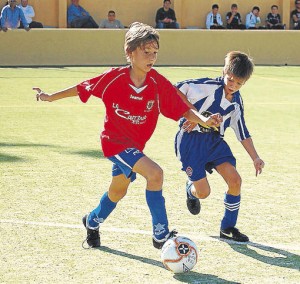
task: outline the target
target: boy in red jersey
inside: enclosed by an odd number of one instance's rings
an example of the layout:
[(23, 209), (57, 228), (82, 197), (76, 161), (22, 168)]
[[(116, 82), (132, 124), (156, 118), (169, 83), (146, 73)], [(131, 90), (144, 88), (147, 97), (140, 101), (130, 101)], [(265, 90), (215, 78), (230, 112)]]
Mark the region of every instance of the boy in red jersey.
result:
[(137, 22), (132, 24), (126, 35), (124, 48), (127, 60), (131, 64), (125, 67), (113, 68), (94, 78), (85, 81), (76, 86), (48, 95), (39, 88), (34, 88), (38, 93), (36, 94), (37, 100), (53, 102), (52, 101), (68, 97), (79, 96), (80, 100), (85, 103), (92, 95), (101, 98), (106, 108), (106, 114), (104, 124), (104, 129), (101, 135), (102, 150), (105, 156), (113, 163), (112, 172), (113, 177), (108, 192), (104, 193), (98, 206), (82, 219), (87, 231), (86, 241), (90, 247), (100, 247), (99, 227), (115, 208), (117, 204), (126, 194), (129, 185), (136, 177), (136, 172), (145, 178), (147, 183), (146, 192), (146, 200), (152, 216), (153, 234), (153, 244), (155, 248), (161, 248), (167, 239), (175, 235), (175, 231), (169, 231), (164, 198), (162, 194), (163, 172), (160, 167), (143, 153), (144, 146), (154, 132), (160, 112), (167, 117), (177, 121), (182, 115), (189, 120), (207, 126), (218, 126), (221, 120), (218, 114), (212, 115), (208, 118), (203, 117), (186, 104), (169, 81), (152, 68), (156, 60), (159, 47), (159, 35), (155, 29), (147, 25)]

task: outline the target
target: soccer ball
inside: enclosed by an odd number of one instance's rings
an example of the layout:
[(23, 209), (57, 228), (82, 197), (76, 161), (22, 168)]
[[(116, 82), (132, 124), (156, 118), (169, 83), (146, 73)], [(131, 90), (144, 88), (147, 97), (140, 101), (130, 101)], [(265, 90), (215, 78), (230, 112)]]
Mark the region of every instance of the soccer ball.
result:
[(198, 256), (198, 251), (196, 246), (194, 242), (188, 238), (181, 236), (173, 237), (166, 241), (162, 248), (161, 255), (161, 259), (163, 264), (165, 268), (176, 273), (184, 273), (188, 272), (193, 269), (197, 262)]

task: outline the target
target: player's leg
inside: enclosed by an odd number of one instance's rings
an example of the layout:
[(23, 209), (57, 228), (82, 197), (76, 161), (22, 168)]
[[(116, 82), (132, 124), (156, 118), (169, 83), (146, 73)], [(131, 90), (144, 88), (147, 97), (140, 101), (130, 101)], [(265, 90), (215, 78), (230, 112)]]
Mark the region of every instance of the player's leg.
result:
[(201, 206), (199, 199), (202, 198), (206, 198), (210, 193), (210, 188), (206, 176), (206, 172), (205, 168), (207, 157), (207, 145), (206, 147), (208, 135), (196, 132), (188, 133), (181, 129), (177, 134), (175, 140), (175, 151), (176, 155), (182, 164), (182, 169), (187, 174), (188, 180), (186, 183), (186, 192), (187, 196), (186, 203), (189, 210), (191, 214), (196, 215), (200, 213)]
[(100, 244), (100, 239), (99, 230), (100, 226), (116, 207), (118, 201), (122, 199), (126, 195), (128, 187), (132, 179), (126, 177), (123, 173), (113, 177), (108, 191), (103, 194), (97, 207), (83, 217), (83, 223), (87, 230), (87, 236), (86, 241), (90, 247), (99, 247), (101, 243)]
[(187, 203), (188, 210), (189, 210), (191, 214), (195, 215), (199, 214), (201, 209), (201, 205), (199, 199), (204, 199), (208, 197), (211, 190), (207, 179), (206, 177), (196, 181), (187, 181), (186, 187), (187, 197), (186, 203)]
[(238, 214), (240, 205), (241, 195), (240, 196), (241, 190), (241, 186), (242, 182), (241, 178), (234, 165), (228, 162), (225, 162), (215, 167), (216, 169), (223, 178), (227, 184), (228, 188), (224, 199), (225, 211), (224, 216), (221, 223), (220, 237), (222, 238), (231, 239), (237, 241), (244, 242), (249, 241), (247, 236), (239, 232), (239, 230), (235, 227), (237, 222)]
[(108, 192), (104, 193), (100, 200), (100, 202), (96, 208), (89, 213), (88, 223), (90, 228), (98, 228), (100, 224), (104, 222), (104, 221), (115, 208), (119, 200), (120, 200), (126, 195), (128, 187), (131, 181), (129, 177), (128, 179), (124, 174), (119, 174), (121, 175), (113, 176), (111, 184), (110, 184)]
[(135, 180), (136, 174), (132, 170), (133, 166), (140, 158), (145, 157), (143, 153), (134, 148), (130, 148), (114, 156), (109, 157), (108, 159), (113, 162), (112, 173), (113, 178), (110, 186), (108, 191), (103, 194), (97, 207), (88, 214), (83, 217), (83, 222), (87, 230), (87, 238), (86, 240), (90, 247), (96, 247), (100, 246), (99, 228), (101, 223), (105, 222), (104, 221), (115, 208), (119, 200), (123, 198), (126, 194), (129, 184)]
[(175, 231), (169, 231), (168, 224), (168, 220), (165, 205), (165, 200), (162, 193), (163, 177), (163, 171), (160, 166), (146, 156), (145, 156), (136, 162), (133, 168), (133, 171), (140, 174), (145, 178), (147, 183), (146, 188), (146, 200), (152, 217), (153, 235), (153, 244), (155, 248), (161, 248), (167, 239), (171, 237), (175, 234)]

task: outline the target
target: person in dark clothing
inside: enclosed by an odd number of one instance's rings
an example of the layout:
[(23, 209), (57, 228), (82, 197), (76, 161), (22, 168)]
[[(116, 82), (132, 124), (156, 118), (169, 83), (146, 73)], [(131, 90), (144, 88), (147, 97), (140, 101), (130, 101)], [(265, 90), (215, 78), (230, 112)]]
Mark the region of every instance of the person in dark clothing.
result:
[(170, 8), (171, 2), (170, 0), (164, 0), (163, 5), (163, 7), (157, 10), (156, 17), (155, 22), (156, 20), (156, 28), (161, 29), (167, 28), (174, 29), (179, 29), (179, 25), (176, 20), (175, 10), (174, 12), (174, 10)]
[(266, 20), (266, 24), (268, 29), (285, 29), (285, 25), (281, 23), (281, 18), (279, 13), (278, 12), (278, 6), (276, 5), (272, 5), (271, 9), (271, 13), (268, 14)]
[(232, 4), (231, 7), (231, 11), (227, 13), (226, 18), (227, 24), (227, 28), (230, 29), (246, 29), (246, 27), (242, 22), (240, 13), (238, 12), (238, 8), (237, 4)]

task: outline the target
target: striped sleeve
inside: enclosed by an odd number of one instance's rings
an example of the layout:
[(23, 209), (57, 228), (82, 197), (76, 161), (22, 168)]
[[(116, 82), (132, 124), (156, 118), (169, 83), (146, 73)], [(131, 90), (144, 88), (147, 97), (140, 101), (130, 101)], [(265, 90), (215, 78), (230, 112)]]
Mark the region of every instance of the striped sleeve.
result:
[(250, 137), (251, 137), (245, 123), (244, 115), (244, 111), (242, 105), (240, 104), (235, 104), (235, 110), (232, 112), (230, 126), (234, 131), (237, 138), (240, 141), (244, 140)]

